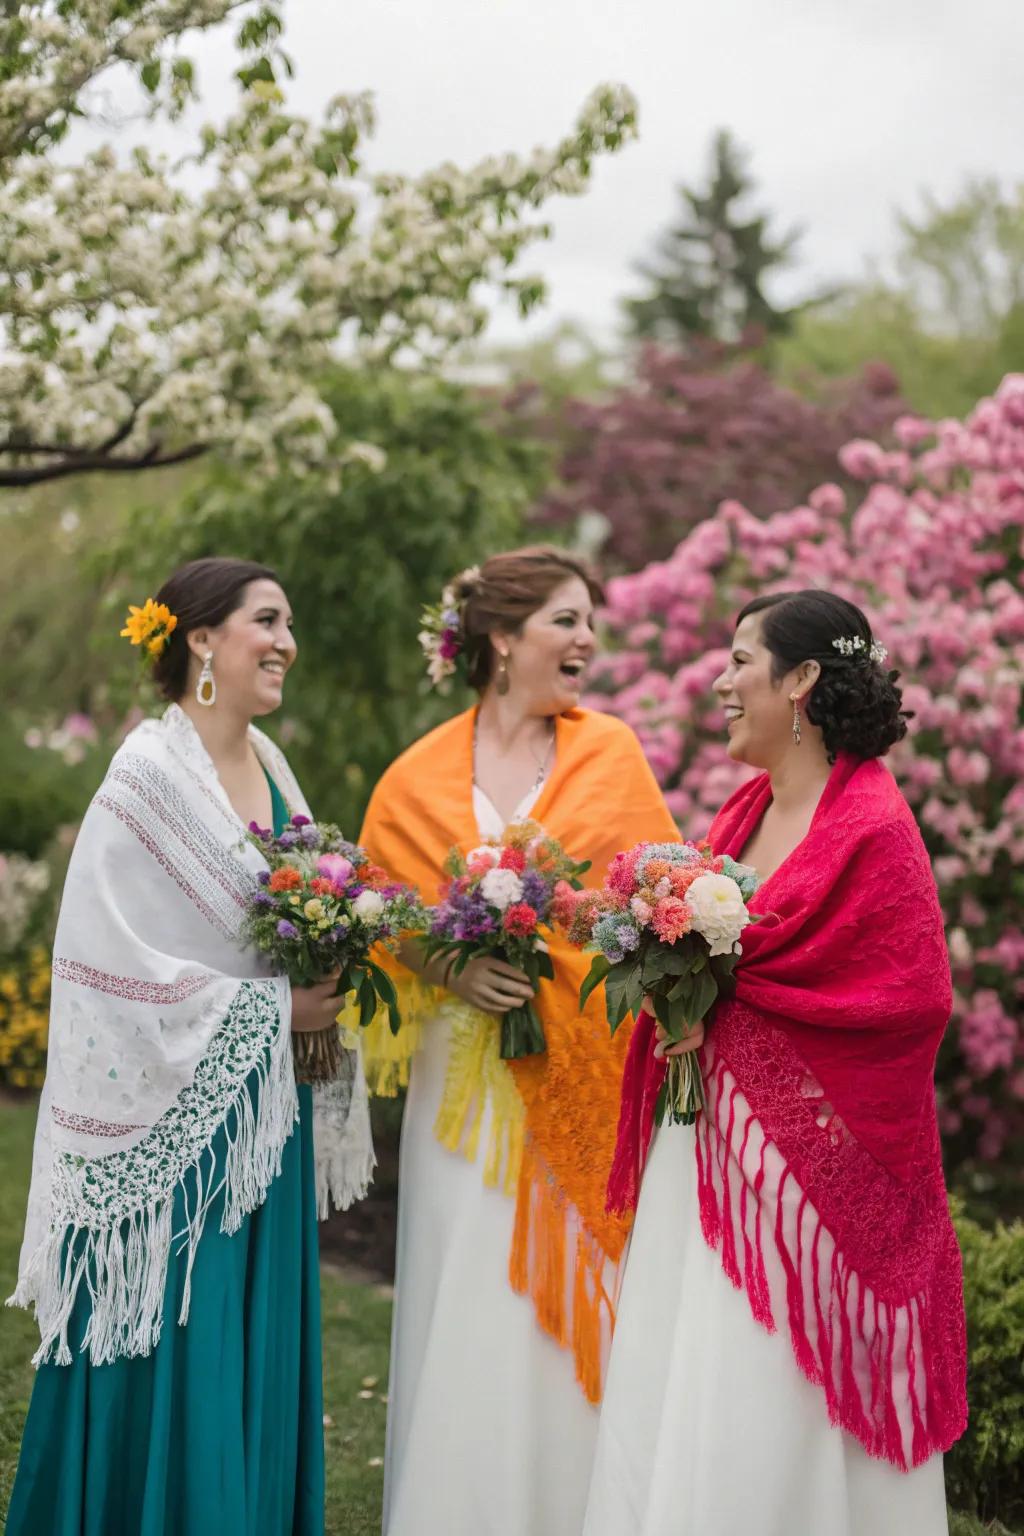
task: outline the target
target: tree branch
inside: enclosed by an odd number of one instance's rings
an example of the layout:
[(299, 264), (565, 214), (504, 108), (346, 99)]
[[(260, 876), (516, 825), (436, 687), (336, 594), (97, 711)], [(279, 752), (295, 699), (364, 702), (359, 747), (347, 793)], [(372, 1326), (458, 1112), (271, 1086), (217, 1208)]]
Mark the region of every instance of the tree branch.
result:
[(101, 450), (88, 450), (39, 445), (9, 443), (0, 447), (0, 453), (37, 454), (56, 454), (62, 456), (57, 462), (18, 469), (0, 467), (0, 488), (23, 488), (81, 474), (101, 472), (115, 472), (128, 473), (167, 467), (197, 459), (209, 452), (210, 444), (195, 444), (183, 449), (163, 453), (158, 442), (141, 454), (130, 458), (113, 456)]

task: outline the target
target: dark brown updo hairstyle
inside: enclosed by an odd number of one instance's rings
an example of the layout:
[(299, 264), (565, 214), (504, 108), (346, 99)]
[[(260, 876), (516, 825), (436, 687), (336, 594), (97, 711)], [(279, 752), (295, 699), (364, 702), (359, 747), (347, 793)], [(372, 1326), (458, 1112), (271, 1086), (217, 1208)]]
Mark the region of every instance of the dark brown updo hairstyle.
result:
[(177, 618), (177, 625), (163, 651), (153, 664), (153, 678), (162, 696), (172, 703), (181, 699), (187, 689), (190, 652), (186, 635), (197, 629), (217, 627), (243, 603), (245, 590), (252, 582), (263, 579), (280, 583), (276, 571), (255, 562), (227, 557), (207, 557), (189, 562), (174, 572), (156, 594), (156, 602), (165, 604)]
[(518, 635), (527, 619), (547, 602), (555, 590), (570, 577), (582, 579), (595, 606), (604, 603), (604, 590), (595, 574), (582, 559), (554, 545), (529, 546), (491, 556), (483, 564), (477, 575), (460, 577), (453, 583), (454, 595), (459, 606), (467, 678), (471, 686), (482, 692), (489, 682), (493, 666), (493, 649), (488, 638), (492, 630)]
[[(830, 764), (843, 751), (863, 760), (884, 756), (907, 733), (907, 722), (914, 712), (902, 710), (902, 691), (897, 685), (898, 674), (870, 656), (873, 637), (869, 622), (860, 607), (835, 594), (816, 588), (755, 598), (738, 615), (736, 623), (753, 614), (761, 615), (761, 639), (772, 656), (772, 680), (776, 683), (804, 661), (817, 660), (822, 670), (807, 699), (806, 714), (809, 721), (820, 728)], [(861, 648), (845, 656), (832, 642), (841, 638), (862, 641)]]

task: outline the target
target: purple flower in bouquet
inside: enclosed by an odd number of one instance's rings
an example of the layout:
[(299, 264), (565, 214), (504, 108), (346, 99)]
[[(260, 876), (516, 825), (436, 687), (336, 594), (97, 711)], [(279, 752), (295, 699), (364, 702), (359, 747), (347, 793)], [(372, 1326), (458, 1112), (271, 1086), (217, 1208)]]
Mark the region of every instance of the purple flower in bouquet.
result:
[[(444, 866), (448, 878), (440, 888), (438, 903), (429, 914), (429, 928), (420, 941), (429, 960), (436, 955), (453, 956), (456, 976), (471, 959), (492, 955), (522, 970), (536, 991), (541, 981), (554, 978), (553, 963), (538, 930), (549, 922), (558, 883), (576, 882), (589, 866), (577, 863), (535, 822), (512, 823), (500, 840), (490, 840), (467, 853), (453, 848)], [(500, 1054), (505, 1061), (531, 1055), (547, 1049), (540, 1018), (532, 999), (502, 1012)]]
[[(375, 945), (393, 948), (400, 934), (421, 929), (424, 913), (415, 892), (391, 880), (360, 847), (342, 838), (336, 826), (311, 822), (308, 817), (296, 817), (279, 835), (266, 841), (256, 830), (249, 835), (270, 866), (254, 883), (246, 920), (246, 937), (294, 985), (308, 986), (335, 977), (337, 998), (355, 994), (362, 1024), (368, 1024), (379, 1004), (387, 1009), (392, 1030), (398, 1030), (400, 1022), (394, 985), (372, 956)], [(343, 1049), (335, 1020), (322, 1029), (298, 1035), (292, 1045), (298, 1082), (328, 1081), (341, 1073)]]

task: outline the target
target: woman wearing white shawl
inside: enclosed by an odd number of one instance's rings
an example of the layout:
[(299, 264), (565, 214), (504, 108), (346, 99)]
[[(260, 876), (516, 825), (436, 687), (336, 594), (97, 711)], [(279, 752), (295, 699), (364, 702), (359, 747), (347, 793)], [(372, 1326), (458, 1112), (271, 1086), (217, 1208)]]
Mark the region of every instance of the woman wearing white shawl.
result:
[(314, 1089), (295, 1086), (291, 1031), (323, 1028), (336, 1008), (329, 985), (294, 992), (240, 938), (242, 914), (264, 859), (244, 835), (250, 820), (277, 828), (307, 806), (282, 754), (250, 722), (279, 706), (285, 673), (296, 655), (287, 600), (273, 572), (248, 562), (206, 559), (184, 567), (171, 578), (128, 630), (152, 655), (157, 683), (172, 702), (163, 718), (140, 725), (119, 748), (82, 824), (68, 873), (55, 943), (48, 1070), (40, 1105), (26, 1233), (14, 1303), (34, 1306), (40, 1329), (39, 1366), (8, 1517), (7, 1536), (321, 1536), (324, 1489), (316, 1216), (364, 1194), (373, 1165), (363, 1071), (356, 1052), (345, 1052), (342, 1078)]

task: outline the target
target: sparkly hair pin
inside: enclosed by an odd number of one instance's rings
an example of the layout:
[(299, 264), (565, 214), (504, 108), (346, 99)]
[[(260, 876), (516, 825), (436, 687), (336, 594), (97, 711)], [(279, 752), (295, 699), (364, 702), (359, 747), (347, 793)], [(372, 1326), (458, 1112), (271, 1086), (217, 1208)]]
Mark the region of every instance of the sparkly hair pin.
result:
[(163, 654), (178, 623), (177, 616), (172, 613), (166, 604), (157, 603), (153, 598), (148, 598), (142, 608), (131, 604), (125, 620), (125, 626), (120, 632), (121, 637), (129, 639), (132, 645), (144, 647), (143, 658), (155, 661)]
[(452, 579), (443, 590), (440, 601), (423, 609), (418, 639), (427, 662), (427, 671), (430, 683), (442, 693), (448, 692), (451, 677), (456, 673), (458, 658), (463, 651), (464, 642), (462, 606), (465, 600), (458, 595), (459, 589), (471, 589), (480, 579), (480, 568), (474, 565)]
[(833, 640), (832, 645), (845, 657), (851, 657), (859, 655), (867, 651), (867, 659), (878, 664), (883, 664), (888, 658), (888, 649), (876, 642), (872, 642), (869, 648), (862, 636), (857, 635), (852, 637), (841, 637)]

